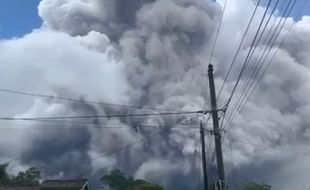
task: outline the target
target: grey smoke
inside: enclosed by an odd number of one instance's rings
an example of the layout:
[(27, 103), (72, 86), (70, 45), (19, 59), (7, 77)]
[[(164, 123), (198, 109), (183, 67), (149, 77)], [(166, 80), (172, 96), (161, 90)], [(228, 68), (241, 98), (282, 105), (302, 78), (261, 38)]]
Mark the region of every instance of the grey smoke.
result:
[[(0, 41), (0, 61), (7, 63), (0, 66), (0, 85), (5, 87), (69, 97), (144, 106), (151, 106), (164, 109), (193, 110), (208, 108), (206, 66), (215, 31), (220, 15), (220, 7), (217, 3), (201, 0), (140, 0), (136, 1), (82, 0), (41, 0), (38, 10), (44, 22), (43, 27), (21, 38)], [(125, 118), (89, 120), (81, 126), (76, 124), (63, 122), (41, 126), (33, 123), (24, 130), (21, 123), (13, 123), (20, 130), (8, 129), (0, 135), (0, 161), (12, 160), (16, 168), (11, 168), (13, 173), (30, 165), (37, 165), (42, 168), (46, 177), (89, 177), (97, 184), (96, 180), (105, 172), (115, 167), (120, 167), (126, 174), (163, 184), (168, 189), (198, 189), (199, 139), (197, 130), (171, 128), (178, 120), (192, 117), (163, 117), (155, 118)], [(224, 144), (225, 161), (228, 178), (238, 183), (245, 179), (269, 183), (279, 189), (309, 188), (308, 180), (297, 174), (306, 174), (310, 167), (307, 161), (310, 137), (308, 126), (310, 122), (308, 115), (310, 109), (308, 96), (310, 87), (307, 83), (309, 76), (309, 17), (304, 17), (296, 25), (268, 73), (234, 125)], [(1, 99), (1, 113), (10, 116), (30, 116), (89, 115), (98, 114), (151, 112), (116, 108), (99, 105), (65, 103), (52, 100), (47, 101), (7, 95)], [(229, 2), (214, 59), (217, 88), (220, 86), (229, 63), (237, 46), (254, 6), (253, 1), (239, 0)], [(231, 77), (218, 104), (222, 105), (228, 96), (236, 79)], [(124, 129), (109, 129), (102, 127), (102, 123), (113, 124), (129, 125)], [(124, 149), (116, 154), (112, 151), (143, 138), (144, 142)], [(250, 39), (247, 39), (236, 66), (240, 64), (250, 45)], [(144, 128), (138, 133), (133, 126), (158, 124), (158, 128)], [(151, 134), (163, 129), (159, 135), (151, 137)], [(285, 30), (295, 21), (289, 19)], [(231, 73), (236, 76), (238, 68)], [(263, 11), (261, 7), (258, 11), (261, 15)], [(12, 135), (20, 140), (11, 139)]]

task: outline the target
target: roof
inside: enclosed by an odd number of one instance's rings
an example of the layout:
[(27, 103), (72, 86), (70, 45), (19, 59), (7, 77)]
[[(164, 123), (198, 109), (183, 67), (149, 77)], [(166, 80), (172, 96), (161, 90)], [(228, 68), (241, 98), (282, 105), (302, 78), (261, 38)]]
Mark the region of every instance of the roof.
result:
[(47, 180), (42, 183), (41, 186), (41, 187), (45, 188), (43, 187), (78, 187), (82, 188), (88, 181), (87, 179), (79, 179), (77, 180)]
[(36, 186), (37, 187), (32, 186), (24, 187), (18, 187), (20, 186), (12, 187), (7, 186), (3, 187), (0, 187), (0, 190), (38, 190), (40, 189)]

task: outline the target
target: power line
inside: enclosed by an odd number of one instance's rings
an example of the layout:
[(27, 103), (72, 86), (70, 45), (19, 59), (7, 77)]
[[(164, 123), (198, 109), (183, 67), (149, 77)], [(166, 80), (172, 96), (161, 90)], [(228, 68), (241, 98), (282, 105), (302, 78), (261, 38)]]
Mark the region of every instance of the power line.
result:
[[(130, 148), (130, 147), (135, 145), (138, 144), (145, 142), (146, 140), (147, 139), (143, 138), (141, 140), (128, 144), (125, 145), (114, 150), (109, 152), (107, 155), (110, 155), (115, 154), (123, 150), (124, 149)], [(151, 135), (148, 136), (148, 138), (151, 138), (152, 137), (160, 134), (166, 130), (168, 129), (163, 129), (159, 131), (151, 134)]]
[[(242, 110), (249, 99), (253, 94), (255, 90), (258, 86), (260, 82), (261, 82), (270, 66), (273, 62), (278, 52), (284, 43), (284, 42), (288, 36), (293, 27), (296, 23), (297, 22), (293, 22), (284, 36), (282, 40), (278, 46), (276, 48), (274, 53), (271, 58), (260, 77), (256, 83), (254, 87), (251, 91), (247, 97), (245, 101), (241, 107), (240, 110)], [(303, 10), (308, 2), (308, 0), (304, 0), (301, 7), (299, 11), (297, 11), (298, 13), (298, 17), (302, 14)], [(230, 122), (228, 122), (226, 126), (229, 127), (230, 125), (230, 129), (232, 128), (231, 123), (233, 123), (238, 116), (237, 114)], [(285, 23), (287, 18), (287, 16), (284, 22)], [(270, 54), (270, 51), (269, 52)]]
[[(64, 120), (38, 120), (32, 119), (34, 120), (16, 120), (18, 121), (12, 120), (8, 120), (8, 122), (13, 121), (15, 122), (13, 123), (4, 123), (0, 124), (0, 126), (2, 125), (1, 129), (5, 128), (2, 126), (14, 126), (12, 127), (18, 126), (42, 127), (46, 127), (43, 125), (53, 125), (53, 127), (51, 128), (58, 127), (70, 128), (81, 127), (89, 127), (86, 125), (91, 125), (95, 127), (106, 128), (112, 129), (113, 128), (135, 128), (138, 130), (141, 126), (142, 128), (149, 127), (164, 127), (168, 125), (164, 126), (160, 124), (150, 124), (130, 123), (110, 123), (104, 122), (106, 123), (98, 122), (84, 122), (80, 121)], [(171, 124), (171, 128), (181, 128), (181, 129), (185, 128), (200, 129), (197, 127), (188, 127), (190, 126), (184, 127), (175, 127), (172, 125), (181, 124), (179, 121), (175, 123), (177, 124)], [(189, 123), (183, 123), (186, 122), (191, 122), (191, 120), (187, 120), (183, 122), (182, 121), (183, 125), (189, 125)], [(38, 122), (41, 124), (30, 124), (28, 122)], [(59, 126), (61, 125), (73, 125), (69, 127), (67, 126)], [(14, 123), (16, 122), (22, 122), (24, 123)], [(26, 125), (24, 122), (27, 122)]]
[[(277, 48), (276, 48), (275, 52), (265, 68), (262, 74), (261, 75), (261, 76), (256, 83), (253, 89), (250, 90), (252, 91), (249, 91), (248, 95), (241, 103), (238, 108), (238, 112), (237, 110), (236, 112), (233, 116), (233, 118), (231, 122), (229, 123), (233, 123), (236, 119), (238, 116), (238, 114), (237, 113), (241, 111), (244, 107), (249, 99), (253, 94), (253, 93), (258, 86), (260, 82), (261, 82), (265, 75), (268, 69), (274, 60), (276, 55), (277, 55), (279, 48), (283, 45), (281, 45)], [(269, 55), (271, 51), (271, 48), (268, 53)], [(282, 42), (284, 42), (283, 40)]]
[[(284, 36), (282, 40), (279, 45), (280, 46), (277, 46), (276, 50), (272, 57), (265, 68), (261, 76), (256, 84), (257, 87), (257, 85), (262, 79), (265, 75), (268, 69), (273, 62), (278, 52), (284, 43), (284, 42), (288, 36), (288, 35), (292, 29), (293, 27), (293, 26), (297, 23), (293, 22)], [(299, 13), (297, 17), (299, 17), (302, 13), (308, 2), (308, 0), (304, 0), (304, 1), (301, 6), (299, 11), (296, 11)], [(284, 22), (285, 23), (287, 19), (287, 17)], [(284, 23), (283, 25), (282, 23), (282, 29), (283, 27)]]
[(101, 102), (85, 100), (71, 98), (58, 96), (42, 94), (28, 92), (15, 90), (6, 89), (0, 88), (0, 92), (4, 93), (8, 93), (12, 94), (28, 96), (37, 97), (47, 99), (55, 99), (63, 101), (73, 102), (77, 103), (81, 103), (86, 104), (84, 103), (92, 104), (109, 106), (116, 107), (120, 107), (132, 109), (153, 110), (166, 111), (181, 111), (183, 110), (167, 109), (162, 109), (150, 107), (136, 106), (132, 105), (120, 104), (109, 103), (105, 102)]
[[(251, 53), (249, 59), (248, 58), (247, 63), (248, 65), (251, 60), (252, 60), (253, 56), (256, 51), (257, 47), (260, 43), (263, 36), (272, 17), (277, 8), (277, 6), (280, 0), (277, 0), (273, 8), (273, 9), (269, 15), (268, 19), (267, 20), (261, 33), (260, 34), (258, 39), (254, 45), (255, 48), (254, 49)], [(272, 1), (273, 0), (270, 0), (268, 6), (270, 6)], [(270, 29), (268, 33), (272, 30)], [(265, 38), (264, 43), (266, 39), (267, 38)], [(268, 7), (267, 8), (268, 10)], [(251, 80), (251, 77), (250, 78)]]
[[(159, 126), (163, 128), (161, 130), (148, 135), (148, 139), (144, 138), (141, 139), (135, 142), (127, 144), (118, 148), (108, 152), (109, 153), (104, 153), (105, 156), (108, 156), (119, 153), (121, 151), (124, 149), (130, 148), (130, 147), (144, 142), (149, 139), (166, 131), (170, 129), (168, 128), (164, 128), (168, 126), (168, 125), (164, 126)], [(185, 125), (188, 122), (192, 122), (193, 120), (198, 118), (200, 116), (197, 116), (192, 118), (184, 120), (180, 120), (170, 125), (176, 125), (184, 123)], [(95, 161), (100, 159), (102, 158), (98, 158), (94, 160), (92, 161)], [(199, 129), (197, 126), (196, 129)], [(174, 127), (169, 127), (172, 128)], [(183, 130), (183, 127), (182, 128)]]
[[(246, 88), (248, 88), (249, 81), (251, 81), (252, 76), (249, 80), (245, 88), (242, 92), (238, 99), (237, 103), (232, 113), (229, 118), (227, 123), (226, 126), (228, 126), (232, 119), (232, 117), (235, 111), (240, 107), (237, 106), (240, 106), (240, 96), (241, 98), (244, 94), (246, 90)], [(264, 27), (264, 28), (261, 33), (259, 39), (256, 44), (257, 45), (258, 45), (264, 32), (265, 31), (270, 20), (272, 15), (276, 9), (277, 6), (279, 2), (278, 0), (275, 4), (273, 9)], [(245, 63), (243, 64), (249, 64), (249, 62), (253, 54), (256, 49), (256, 46), (254, 49), (250, 54), (251, 48), (250, 50)], [(232, 95), (226, 104), (226, 108), (224, 108), (224, 113), (226, 113), (226, 110), (231, 100)], [(271, 0), (270, 0), (268, 5), (265, 11), (265, 12), (264, 16), (266, 14), (271, 3)], [(224, 123), (224, 119), (223, 117), (222, 124)], [(263, 22), (264, 18), (263, 16), (263, 18), (261, 23)], [(266, 38), (264, 41), (268, 38), (268, 34)], [(240, 73), (238, 79), (240, 80)], [(286, 6), (289, 7), (290, 3)], [(254, 44), (252, 43), (251, 49)], [(271, 40), (273, 36), (274, 35), (272, 35)], [(264, 56), (264, 54), (260, 56)], [(255, 42), (255, 38), (254, 41), (252, 42)], [(293, 5), (292, 8), (294, 5), (293, 3)], [(258, 31), (260, 30), (259, 28)], [(270, 31), (272, 30), (271, 28)], [(249, 60), (248, 58), (249, 55)], [(255, 73), (255, 68), (254, 71)], [(236, 83), (237, 84), (238, 80)], [(287, 11), (283, 11), (285, 12)], [(282, 13), (284, 14), (286, 13)], [(275, 31), (277, 31), (276, 29)], [(258, 34), (257, 32), (256, 34)], [(268, 45), (267, 46), (268, 48)], [(242, 70), (241, 71), (242, 73)], [(252, 74), (253, 76), (253, 73)]]
[[(73, 120), (68, 120), (62, 119), (64, 120), (59, 119), (55, 120), (43, 119), (37, 119), (33, 118), (30, 120), (6, 120), (6, 122), (15, 122), (12, 124), (13, 123), (8, 123), (0, 124), (1, 125), (5, 125), (7, 126), (11, 124), (12, 125), (21, 125), (20, 123), (14, 123), (17, 122), (36, 122), (40, 123), (40, 127), (43, 124), (52, 125), (56, 125), (56, 127), (60, 125), (69, 125), (80, 126), (91, 125), (96, 127), (99, 126), (107, 126), (105, 125), (112, 126), (122, 126), (141, 127), (139, 126), (148, 127), (159, 127), (161, 126), (156, 124), (150, 125), (142, 124), (133, 122), (125, 123), (124, 122), (120, 123), (103, 122), (95, 121), (97, 122), (86, 120), (77, 120), (79, 121)], [(22, 123), (22, 125), (26, 126), (35, 126), (33, 125), (29, 125)]]
[[(41, 125), (29, 124), (0, 124), (0, 130), (5, 129), (19, 129), (23, 128), (29, 130), (28, 129), (30, 128), (24, 128), (25, 126), (30, 127), (44, 129), (48, 129), (61, 128), (68, 129), (73, 128), (71, 129), (82, 128), (91, 128), (85, 124), (75, 124), (71, 126), (64, 126), (56, 125), (53, 123), (54, 125), (52, 126), (48, 125), (44, 125), (40, 124)], [(135, 129), (140, 130), (138, 129), (153, 128), (157, 128), (166, 127), (162, 125), (146, 125), (142, 124), (138, 125), (122, 124), (112, 124), (106, 123), (108, 124), (93, 124), (93, 127), (97, 127), (107, 129)], [(186, 126), (188, 127), (171, 126), (170, 128), (181, 129), (200, 129), (197, 127), (192, 127)], [(62, 123), (57, 123), (60, 124), (64, 124)]]
[(310, 152), (296, 151), (282, 150), (274, 146), (270, 146), (270, 145), (265, 146), (258, 144), (245, 140), (241, 141), (237, 140), (232, 141), (236, 144), (246, 144), (251, 145), (256, 147), (254, 148), (263, 149), (269, 149), (267, 148), (274, 150), (287, 153), (292, 153), (292, 154), (300, 156), (301, 155), (306, 156), (310, 156)]
[[(243, 100), (246, 95), (251, 88), (259, 71), (260, 71), (260, 68), (263, 63), (262, 60), (264, 60), (264, 58), (267, 58), (269, 54), (265, 54), (269, 46), (271, 50), (272, 45), (275, 41), (281, 32), (282, 28), (278, 31), (280, 24), (281, 23), (283, 18), (286, 14), (290, 4), (291, 4), (291, 0), (290, 0), (286, 7), (285, 11), (284, 11), (280, 20), (276, 26), (276, 21), (274, 24), (270, 29), (268, 33), (265, 38), (263, 43), (267, 43), (266, 42), (268, 39), (269, 35), (272, 30), (274, 31), (271, 36), (269, 41), (266, 46), (265, 49), (261, 55), (258, 62), (254, 64), (255, 66), (254, 70), (252, 71), (251, 75), (245, 85), (245, 86), (237, 99), (235, 106), (228, 120), (229, 122), (231, 119), (231, 118), (235, 113), (240, 105), (241, 100)], [(266, 29), (267, 25), (269, 22), (272, 15), (276, 9), (279, 0), (278, 0), (275, 5), (272, 12), (269, 17), (267, 22), (266, 23), (265, 27)], [(278, 32), (279, 32), (274, 39), (273, 36)], [(262, 34), (264, 33), (261, 33), (260, 37), (262, 37)], [(273, 29), (275, 25), (276, 27), (277, 28)]]
[[(223, 82), (217, 95), (217, 99), (219, 98), (226, 83), (228, 79), (234, 65), (236, 61), (242, 47), (244, 41), (252, 23), (255, 16), (258, 8), (260, 4), (261, 0), (258, 0), (258, 1), (254, 10), (252, 14), (248, 24), (242, 38), (235, 54), (228, 70)], [(226, 112), (226, 110), (230, 102), (230, 99), (229, 99), (225, 107), (224, 112)], [(209, 120), (211, 118), (210, 114), (207, 120)], [(222, 122), (221, 126), (222, 128), (222, 124), (223, 124)], [(226, 1), (227, 3), (227, 0)], [(225, 115), (224, 116), (225, 118)]]
[[(255, 77), (255, 73), (260, 70), (258, 70), (261, 62), (259, 61), (255, 64), (254, 63), (255, 67), (254, 70), (249, 78), (249, 79), (246, 84), (239, 96), (238, 99), (237, 104), (238, 104), (240, 100), (247, 90), (247, 89), (251, 87), (251, 81), (254, 81)], [(266, 23), (264, 30), (265, 32), (266, 27), (267, 27), (272, 16), (277, 7), (277, 5), (279, 2), (279, 0), (277, 0), (277, 1), (272, 12), (269, 17), (267, 22)], [(269, 43), (267, 44), (265, 49), (267, 49), (270, 45), (271, 40), (272, 40), (274, 35), (276, 32), (278, 28), (278, 25), (274, 31), (274, 32), (271, 36)], [(263, 34), (263, 32), (262, 32), (259, 39), (258, 44), (257, 42), (256, 46), (259, 45), (259, 42)], [(260, 61), (263, 58), (264, 58), (264, 51), (263, 54), (260, 56)], [(263, 43), (265, 43), (268, 38), (269, 35), (267, 35)], [(254, 51), (253, 50), (251, 57), (252, 59), (254, 52)], [(271, 30), (272, 32), (272, 28), (271, 27), (268, 33), (269, 34)], [(287, 7), (291, 4), (289, 3)], [(280, 33), (281, 29), (279, 32)], [(265, 58), (267, 57), (266, 55)]]
[(193, 111), (191, 112), (175, 112), (157, 113), (137, 114), (119, 114), (103, 115), (99, 115), (79, 116), (70, 116), (50, 117), (8, 117), (4, 117), (0, 118), (0, 120), (50, 120), (69, 119), (85, 119), (104, 118), (114, 118), (135, 117), (155, 116), (159, 116), (178, 115), (182, 115), (197, 114), (201, 113), (202, 114), (211, 113), (211, 111)]
[[(222, 9), (220, 19), (219, 21), (216, 32), (211, 51), (209, 60), (209, 64), (211, 64), (212, 60), (213, 59), (216, 46), (218, 38), (222, 25), (224, 14), (226, 9), (227, 3), (228, 0), (225, 0), (224, 6), (223, 7), (223, 11)], [(205, 102), (204, 109), (206, 105), (206, 104)], [(210, 118), (209, 116), (208, 121)], [(208, 86), (208, 83), (207, 84)]]
[(261, 0), (259, 0), (257, 3), (255, 8), (251, 16), (250, 20), (244, 33), (240, 43), (238, 47), (236, 52), (232, 61), (225, 77), (222, 85), (217, 96), (218, 97), (219, 97), (227, 81), (233, 67), (239, 54), (242, 47), (244, 41), (249, 30), (255, 16), (258, 8), (260, 4)]
[[(258, 81), (256, 83), (253, 89), (249, 88), (246, 93), (243, 97), (242, 100), (236, 108), (235, 106), (235, 108), (230, 116), (230, 117), (226, 126), (229, 126), (231, 122), (232, 124), (237, 117), (237, 114), (244, 106), (247, 102), (249, 98), (250, 98), (257, 87), (269, 66), (273, 61), (274, 58), (277, 53), (278, 49), (283, 45), (281, 45), (284, 41), (286, 37), (284, 37), (282, 41), (278, 47), (275, 54), (273, 56), (267, 66), (265, 70), (262, 74)], [(262, 69), (263, 66), (267, 60), (267, 58), (271, 52), (272, 48), (272, 46), (278, 38), (280, 34), (283, 29), (284, 25), (285, 24), (288, 17), (292, 11), (297, 1), (298, 0), (295, 0), (287, 15), (283, 15), (274, 31), (277, 31), (278, 28), (280, 23), (282, 22), (283, 17), (285, 17), (284, 21), (281, 26), (279, 31), (277, 32), (276, 37), (272, 40), (273, 35), (274, 37), (275, 32), (273, 34), (270, 39), (268, 44), (267, 44), (265, 49), (264, 52), (269, 48), (268, 52), (267, 53), (262, 60), (263, 54), (259, 60), (260, 64), (260, 66), (259, 70), (257, 71), (256, 72), (254, 78), (251, 83), (251, 87), (253, 85), (255, 80), (254, 79), (258, 76), (258, 72)], [(303, 6), (308, 1), (306, 0), (305, 0)], [(291, 29), (290, 29), (289, 30), (286, 35), (287, 36), (288, 34)], [(285, 14), (287, 14), (285, 12), (287, 11), (284, 11)], [(293, 25), (291, 25), (291, 28), (292, 28)], [(290, 4), (289, 2), (288, 7)], [(287, 6), (286, 10), (288, 8)]]
[(228, 100), (228, 106), (232, 99), (238, 85), (240, 81), (243, 74), (247, 67), (249, 62), (248, 61), (252, 52), (254, 48), (254, 52), (256, 48), (254, 45), (259, 34), (260, 30), (262, 26), (266, 16), (272, 0), (269, 0), (269, 2), (266, 8), (265, 9), (263, 16), (261, 20), (258, 28), (256, 32), (253, 40), (250, 46), (250, 50), (248, 52), (245, 60), (242, 66), (241, 70), (239, 74), (236, 82), (234, 86), (231, 94)]
[[(116, 154), (124, 149), (130, 148), (130, 147), (144, 142), (149, 139), (147, 139), (143, 138), (135, 142), (127, 144), (116, 149), (109, 152), (109, 153), (103, 155), (109, 156), (110, 155)], [(157, 132), (153, 133), (149, 135), (148, 134), (148, 138), (154, 137), (154, 136), (158, 135), (167, 130), (167, 128), (165, 128)], [(183, 122), (193, 121), (193, 120), (198, 118), (198, 116), (191, 118), (184, 121), (182, 120), (176, 122), (172, 125), (176, 125), (179, 124)], [(101, 159), (99, 158), (95, 160)]]
[(220, 20), (218, 24), (216, 33), (214, 41), (212, 47), (210, 56), (209, 61), (210, 65), (214, 56), (215, 49), (217, 42), (220, 30), (221, 30), (223, 19), (226, 8), (227, 2), (229, 0), (225, 0), (224, 7), (223, 5), (223, 10), (221, 12)]
[[(270, 15), (260, 36), (259, 37), (257, 43), (256, 42), (256, 41), (259, 34), (264, 21), (267, 14), (269, 8), (271, 4), (272, 0), (269, 0), (267, 7), (265, 9), (263, 16), (261, 20), (258, 28), (255, 34), (255, 36), (251, 44), (250, 49), (243, 64), (240, 72), (231, 94), (227, 102), (226, 109), (227, 109), (232, 99), (234, 94), (243, 74), (245, 71), (253, 54), (256, 50), (257, 49), (257, 45), (261, 39), (262, 35), (264, 32), (267, 26), (272, 15), (270, 13)], [(274, 11), (276, 7), (276, 4), (273, 10)], [(256, 45), (254, 44), (256, 43)], [(236, 106), (238, 106), (237, 104)]]

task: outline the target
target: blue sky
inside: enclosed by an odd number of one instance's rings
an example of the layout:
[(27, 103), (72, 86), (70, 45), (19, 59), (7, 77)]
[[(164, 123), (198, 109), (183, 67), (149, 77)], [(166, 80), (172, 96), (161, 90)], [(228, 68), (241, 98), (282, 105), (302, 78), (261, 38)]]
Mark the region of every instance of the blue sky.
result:
[(38, 14), (37, 7), (40, 1), (41, 0), (0, 0), (0, 38), (10, 38), (16, 36), (21, 36), (32, 31), (35, 27), (36, 28), (40, 27), (42, 22)]
[[(297, 20), (301, 18), (304, 15), (310, 15), (310, 4), (309, 0), (307, 6), (302, 8), (302, 5), (304, 5), (304, 0), (297, 0), (297, 4), (296, 2), (295, 6), (291, 15)], [(284, 0), (280, 0), (280, 2), (278, 6), (280, 7), (280, 11), (284, 11), (288, 2), (288, 0), (282, 1)], [(271, 7), (273, 7), (276, 1), (277, 0), (272, 0)], [(266, 6), (268, 2), (268, 0), (265, 0), (263, 2)], [(298, 12), (302, 10), (302, 13), (300, 13)], [(292, 1), (290, 2), (295, 2), (293, 1)], [(290, 6), (292, 5), (291, 3)], [(282, 14), (281, 12), (280, 15)], [(299, 14), (299, 18), (298, 16)], [(270, 9), (271, 11), (271, 8)]]
[[(30, 32), (35, 28), (37, 28), (41, 26), (42, 21), (38, 15), (37, 7), (40, 1), (41, 0), (0, 0), (0, 38), (9, 38), (17, 36), (21, 36)], [(310, 2), (304, 12), (304, 14), (310, 15)]]

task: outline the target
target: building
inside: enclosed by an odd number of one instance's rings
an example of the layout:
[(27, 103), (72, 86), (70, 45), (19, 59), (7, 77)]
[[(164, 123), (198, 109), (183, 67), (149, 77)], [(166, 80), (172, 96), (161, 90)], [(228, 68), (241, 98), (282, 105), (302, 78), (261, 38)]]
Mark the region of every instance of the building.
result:
[(6, 186), (4, 187), (0, 187), (0, 190), (39, 190), (39, 187), (37, 186), (27, 186), (23, 187), (19, 186)]
[(88, 180), (86, 179), (78, 179), (74, 180), (48, 180), (44, 181), (41, 185), (37, 186), (20, 186), (16, 185), (4, 186), (0, 186), (0, 190), (89, 190), (88, 184)]
[(42, 183), (39, 188), (39, 190), (89, 190), (88, 184), (88, 180), (86, 179), (79, 179), (77, 180), (47, 180)]

